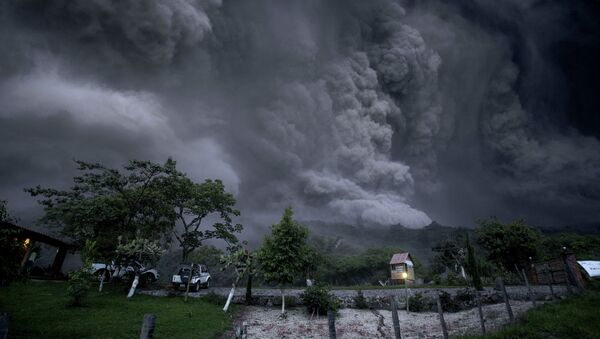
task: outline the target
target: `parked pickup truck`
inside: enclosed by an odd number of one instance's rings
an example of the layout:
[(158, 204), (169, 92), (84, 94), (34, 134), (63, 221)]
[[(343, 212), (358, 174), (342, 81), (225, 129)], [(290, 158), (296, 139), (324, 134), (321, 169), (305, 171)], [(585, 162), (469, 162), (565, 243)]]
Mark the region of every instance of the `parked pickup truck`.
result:
[(173, 275), (172, 280), (172, 284), (175, 289), (185, 289), (187, 285), (189, 278), (190, 280), (190, 290), (195, 291), (199, 291), (200, 288), (209, 288), (211, 281), (211, 277), (206, 266), (205, 265), (190, 263), (181, 263), (177, 274)]

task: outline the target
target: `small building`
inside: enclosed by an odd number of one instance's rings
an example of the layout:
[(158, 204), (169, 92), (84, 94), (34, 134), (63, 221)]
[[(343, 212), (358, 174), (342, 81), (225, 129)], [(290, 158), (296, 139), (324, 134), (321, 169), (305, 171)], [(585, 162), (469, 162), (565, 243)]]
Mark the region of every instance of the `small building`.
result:
[(74, 256), (73, 252), (78, 248), (72, 242), (65, 238), (61, 239), (47, 230), (21, 226), (6, 222), (1, 222), (0, 227), (4, 229), (11, 229), (18, 232), (15, 236), (22, 243), (26, 250), (25, 254), (21, 261), (21, 267), (24, 269), (28, 262), (31, 262), (32, 276), (53, 278), (64, 277), (67, 272), (64, 269), (63, 264), (66, 258)]
[(390, 261), (391, 279), (391, 283), (394, 284), (408, 283), (410, 284), (414, 283), (415, 279), (414, 268), (414, 264), (410, 255), (407, 251), (403, 253), (397, 253), (393, 255)]

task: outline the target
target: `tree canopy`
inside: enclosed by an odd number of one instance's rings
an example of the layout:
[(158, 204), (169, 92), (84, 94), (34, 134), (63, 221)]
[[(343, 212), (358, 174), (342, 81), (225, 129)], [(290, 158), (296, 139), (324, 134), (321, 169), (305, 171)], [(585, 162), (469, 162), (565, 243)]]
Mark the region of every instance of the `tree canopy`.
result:
[(490, 261), (498, 263), (505, 267), (509, 271), (513, 269), (515, 264), (520, 264), (528, 262), (529, 258), (536, 258), (541, 235), (529, 226), (522, 220), (513, 221), (507, 224), (501, 223), (498, 219), (492, 218), (493, 219), (480, 221), (481, 228), (477, 229), (478, 241), (483, 248), (487, 251), (487, 256)]
[(307, 244), (308, 230), (293, 220), (293, 212), (291, 206), (285, 209), (281, 222), (272, 226), (272, 234), (265, 237), (264, 242), (258, 253), (258, 259), (261, 266), (264, 277), (267, 281), (274, 282), (281, 286), (292, 283), (306, 268), (309, 265), (308, 260), (312, 257), (310, 248)]
[[(200, 245), (202, 241), (211, 238), (220, 238), (232, 243), (238, 241), (233, 233), (241, 231), (242, 225), (232, 223), (232, 217), (240, 214), (234, 207), (236, 201), (232, 195), (226, 192), (223, 183), (219, 180), (207, 180), (202, 183), (195, 183), (184, 174), (178, 171), (174, 160), (168, 159), (163, 165), (147, 161), (132, 160), (121, 169), (110, 168), (98, 163), (76, 161), (80, 174), (73, 178), (73, 186), (65, 190), (38, 187), (26, 189), (33, 197), (40, 197), (39, 202), (44, 208), (45, 213), (41, 221), (46, 225), (63, 227), (63, 232), (81, 244), (87, 239), (95, 239), (101, 259), (113, 259), (119, 242), (129, 243), (135, 239), (169, 242), (173, 236), (182, 248), (185, 257)], [(200, 230), (202, 219), (215, 212), (219, 217), (209, 230)], [(179, 222), (182, 230), (176, 229)]]
[[(174, 207), (177, 221), (182, 225), (180, 229), (173, 229), (173, 235), (182, 249), (182, 261), (186, 261), (189, 254), (202, 245), (202, 241), (213, 238), (223, 239), (229, 246), (236, 244), (238, 240), (234, 233), (242, 232), (242, 224), (233, 224), (232, 216), (239, 216), (240, 212), (234, 208), (236, 201), (231, 193), (226, 192), (225, 187), (221, 180), (206, 180), (201, 183), (195, 183), (181, 173), (173, 173), (169, 179), (168, 190), (167, 194)], [(214, 222), (211, 227), (202, 231), (201, 226), (204, 219), (211, 214), (219, 215), (218, 221)]]

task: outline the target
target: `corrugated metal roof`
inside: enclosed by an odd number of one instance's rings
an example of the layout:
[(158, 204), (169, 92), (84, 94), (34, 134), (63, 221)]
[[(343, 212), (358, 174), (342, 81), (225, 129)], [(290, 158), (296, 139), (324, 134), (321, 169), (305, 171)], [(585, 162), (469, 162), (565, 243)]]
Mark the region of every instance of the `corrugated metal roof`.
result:
[(404, 263), (408, 260), (410, 260), (410, 256), (409, 252), (406, 252), (402, 253), (397, 253), (393, 255), (390, 261), (390, 265), (393, 264), (397, 264)]

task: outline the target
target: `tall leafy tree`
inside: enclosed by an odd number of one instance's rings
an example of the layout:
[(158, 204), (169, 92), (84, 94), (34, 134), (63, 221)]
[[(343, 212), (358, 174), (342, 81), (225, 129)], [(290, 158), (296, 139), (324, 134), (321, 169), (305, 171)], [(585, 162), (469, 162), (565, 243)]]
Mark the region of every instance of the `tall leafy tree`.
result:
[(235, 291), (236, 286), (242, 277), (247, 274), (248, 276), (248, 282), (246, 294), (246, 303), (250, 302), (247, 298), (251, 298), (251, 288), (251, 280), (255, 270), (254, 259), (254, 253), (240, 246), (236, 246), (235, 248), (231, 248), (228, 255), (221, 257), (221, 262), (224, 270), (230, 267), (234, 268), (236, 276), (224, 307), (223, 311), (227, 312)]
[(476, 230), (478, 237), (478, 241), (483, 248), (487, 251), (487, 256), (489, 260), (498, 264), (510, 271), (517, 265), (527, 262), (530, 257), (536, 258), (537, 250), (541, 238), (540, 234), (530, 227), (522, 220), (518, 220), (505, 224), (501, 223), (498, 219), (492, 218), (492, 219), (480, 221), (481, 227)]
[(258, 253), (258, 260), (262, 270), (264, 278), (268, 281), (276, 283), (280, 286), (282, 299), (282, 315), (285, 315), (285, 300), (284, 287), (298, 278), (298, 275), (303, 273), (307, 266), (309, 266), (310, 254), (310, 249), (307, 244), (308, 230), (293, 220), (293, 212), (291, 206), (285, 209), (281, 222), (272, 226), (272, 234), (266, 237), (262, 246)]
[[(173, 235), (182, 249), (182, 262), (186, 261), (190, 253), (201, 246), (204, 240), (217, 238), (223, 240), (230, 246), (235, 245), (239, 239), (234, 235), (242, 230), (242, 224), (233, 224), (232, 217), (241, 215), (239, 211), (234, 208), (236, 201), (231, 193), (226, 192), (225, 187), (221, 180), (206, 180), (201, 183), (194, 183), (183, 174), (178, 172), (172, 174), (168, 181), (168, 197), (174, 207), (177, 221), (180, 227), (173, 229)], [(217, 216), (216, 221), (208, 228), (202, 229), (202, 222), (210, 215)]]
[(121, 237), (126, 241), (141, 237), (151, 239), (159, 239), (172, 230), (177, 216), (168, 198), (165, 186), (170, 176), (177, 172), (175, 161), (169, 159), (163, 164), (135, 160), (131, 161), (120, 170), (107, 167), (99, 163), (76, 161), (80, 174), (73, 178), (73, 186), (65, 190), (38, 187), (26, 189), (33, 197), (41, 197), (38, 201), (44, 208), (45, 213), (41, 221), (48, 226), (59, 226), (63, 228), (63, 232), (81, 244), (87, 239), (95, 239), (99, 256), (107, 260), (112, 259), (118, 243), (117, 238)]
[(468, 233), (467, 235), (466, 242), (467, 256), (467, 260), (466, 265), (467, 271), (471, 279), (474, 288), (482, 291), (483, 287), (480, 275), (480, 266), (475, 255), (475, 251), (469, 240)]
[(435, 253), (431, 261), (433, 271), (436, 273), (443, 273), (449, 270), (452, 271), (459, 269), (462, 274), (465, 263), (466, 252), (464, 248), (460, 245), (461, 241), (460, 236), (455, 239), (447, 239), (442, 241), (433, 247), (432, 250)]

